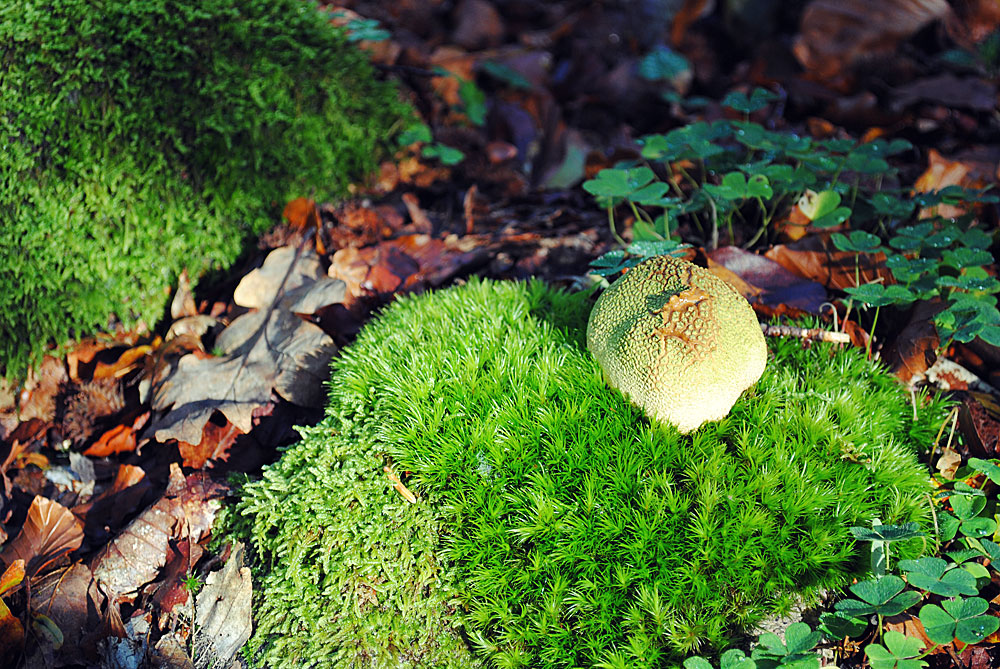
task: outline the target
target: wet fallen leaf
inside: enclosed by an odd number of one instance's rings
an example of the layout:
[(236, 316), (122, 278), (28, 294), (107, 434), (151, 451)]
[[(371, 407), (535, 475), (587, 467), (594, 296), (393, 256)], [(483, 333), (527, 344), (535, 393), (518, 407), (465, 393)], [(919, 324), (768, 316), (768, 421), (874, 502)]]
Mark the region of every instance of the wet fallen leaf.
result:
[(27, 517), (20, 533), (12, 539), (0, 555), (0, 559), (9, 564), (18, 559), (25, 560), (27, 574), (32, 577), (39, 573), (43, 568), (78, 548), (81, 544), (84, 536), (82, 525), (69, 509), (54, 501), (41, 496), (35, 496), (28, 511)]
[(273, 251), (259, 273), (240, 294), (240, 303), (246, 306), (263, 306), (236, 319), (216, 337), (215, 344), (219, 357), (197, 352), (188, 354), (169, 366), (154, 382), (152, 404), (154, 410), (162, 412), (148, 428), (159, 442), (174, 439), (191, 444), (201, 444), (205, 426), (214, 411), (219, 411), (242, 433), (250, 433), (254, 410), (270, 402), (272, 389), (288, 401), (303, 406), (316, 406), (326, 399), (322, 384), (328, 373), (327, 365), (336, 347), (332, 339), (317, 326), (303, 319), (299, 314), (312, 314), (324, 307), (343, 302), (346, 294), (344, 282), (323, 276), (316, 257), (311, 251), (303, 251), (302, 268), (294, 259), (294, 250), (286, 248)]

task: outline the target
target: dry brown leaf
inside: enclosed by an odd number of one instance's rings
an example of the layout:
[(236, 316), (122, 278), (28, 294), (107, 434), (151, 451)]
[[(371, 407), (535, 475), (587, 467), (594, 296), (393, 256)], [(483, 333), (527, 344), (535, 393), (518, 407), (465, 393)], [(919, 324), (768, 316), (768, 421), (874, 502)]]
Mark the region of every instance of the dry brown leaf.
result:
[(84, 451), (84, 455), (96, 457), (107, 457), (114, 454), (126, 452), (133, 452), (136, 448), (136, 433), (143, 428), (149, 419), (150, 413), (145, 411), (135, 418), (131, 424), (124, 424), (116, 426), (103, 433), (96, 442)]
[(236, 304), (244, 307), (261, 309), (273, 304), (278, 297), (304, 285), (311, 284), (324, 275), (323, 269), (316, 253), (310, 249), (297, 249), (289, 245), (271, 251), (260, 268), (253, 270), (243, 277), (234, 292), (233, 299)]
[(243, 433), (225, 419), (221, 412), (214, 412), (212, 418), (206, 422), (203, 431), (201, 441), (194, 445), (183, 441), (178, 441), (178, 448), (183, 460), (183, 466), (192, 469), (201, 469), (211, 461), (217, 462), (227, 460), (229, 456), (229, 450), (235, 442)]
[(889, 283), (893, 282), (892, 275), (885, 266), (885, 253), (869, 254), (856, 254), (836, 250), (832, 243), (818, 235), (810, 235), (795, 243), (774, 246), (765, 253), (765, 257), (777, 263), (794, 274), (816, 282), (828, 289), (842, 290), (846, 287), (882, 280)]
[(323, 276), (316, 257), (311, 251), (304, 252), (306, 270), (294, 270), (289, 250), (279, 249), (268, 255), (268, 260), (279, 254), (251, 283), (255, 288), (245, 290), (243, 304), (261, 304), (265, 295), (274, 300), (265, 307), (240, 316), (218, 335), (214, 346), (222, 353), (218, 358), (197, 352), (186, 355), (161, 372), (153, 382), (152, 409), (162, 413), (149, 428), (159, 442), (174, 439), (192, 444), (201, 444), (206, 423), (214, 411), (220, 411), (241, 433), (249, 433), (253, 425), (253, 411), (270, 402), (273, 388), (284, 399), (301, 406), (320, 406), (326, 398), (322, 383), (328, 373), (328, 362), (336, 348), (332, 339), (315, 325), (297, 314), (312, 314), (324, 307), (343, 302), (346, 294), (344, 282)]
[[(31, 588), (31, 610), (52, 620), (63, 636), (61, 649), (47, 648), (37, 648), (34, 653), (46, 656), (47, 660), (40, 661), (46, 666), (60, 666), (78, 663), (95, 651), (93, 643), (101, 622), (100, 611), (104, 608), (105, 598), (99, 591), (89, 568), (78, 562), (45, 575)], [(38, 661), (32, 666), (39, 666)]]
[(73, 513), (84, 522), (86, 539), (90, 545), (102, 545), (106, 542), (109, 533), (116, 533), (123, 525), (126, 518), (142, 505), (143, 500), (152, 487), (143, 470), (136, 466), (123, 464), (118, 467), (113, 484), (102, 491), (88, 502), (74, 507)]
[(204, 648), (217, 659), (216, 666), (228, 666), (230, 661), (248, 639), (252, 631), (252, 580), (250, 570), (244, 563), (244, 546), (237, 543), (222, 570), (207, 575), (205, 587), (196, 596), (196, 624), (198, 632), (197, 642), (200, 648)]
[[(975, 182), (969, 177), (971, 168), (960, 161), (953, 161), (946, 158), (933, 148), (928, 151), (928, 167), (915, 182), (913, 188), (914, 192), (927, 192), (940, 190), (948, 186), (957, 185), (965, 187), (975, 187), (981, 185)], [(924, 218), (936, 214), (946, 218), (952, 218), (960, 216), (967, 211), (966, 207), (941, 204), (933, 208), (926, 208), (921, 210), (920, 217)]]
[(54, 501), (41, 496), (35, 496), (29, 509), (27, 517), (21, 531), (6, 547), (0, 555), (0, 559), (8, 565), (18, 559), (24, 559), (29, 577), (34, 577), (47, 565), (75, 550), (81, 545), (83, 538), (83, 526), (69, 509)]
[(840, 76), (859, 60), (876, 55), (893, 53), (900, 44), (930, 22), (948, 16), (951, 10), (946, 0), (885, 0), (875, 3), (864, 0), (811, 0), (802, 14), (799, 34), (792, 49), (800, 62), (816, 78), (827, 80)]
[(134, 520), (122, 532), (91, 560), (90, 565), (95, 578), (107, 593), (117, 600), (129, 599), (144, 585), (154, 580), (167, 560), (171, 540), (188, 539), (196, 543), (208, 532), (220, 504), (217, 499), (225, 490), (224, 486), (214, 483), (203, 473), (195, 473), (185, 479), (176, 463), (172, 463), (168, 487), (163, 497)]
[(785, 305), (794, 309), (816, 314), (820, 313), (821, 306), (828, 298), (823, 286), (789, 271), (769, 258), (748, 252), (737, 247), (730, 246), (717, 249), (708, 254), (709, 269), (715, 271), (714, 266), (722, 266), (737, 276), (754, 289), (750, 294), (744, 293), (754, 304), (758, 303), (772, 309)]

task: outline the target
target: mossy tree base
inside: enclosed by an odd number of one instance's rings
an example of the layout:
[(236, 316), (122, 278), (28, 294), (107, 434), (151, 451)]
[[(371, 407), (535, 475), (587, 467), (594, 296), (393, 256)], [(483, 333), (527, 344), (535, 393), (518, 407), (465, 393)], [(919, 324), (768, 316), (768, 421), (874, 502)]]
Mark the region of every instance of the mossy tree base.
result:
[[(908, 397), (890, 375), (855, 351), (772, 339), (772, 357), (760, 382), (740, 399), (728, 417), (688, 435), (648, 421), (617, 392), (608, 388), (582, 342), (590, 300), (536, 284), (476, 282), (399, 302), (385, 310), (333, 364), (327, 418), (246, 490), (237, 511), (258, 557), (259, 609), (252, 651), (267, 666), (472, 666), (484, 658), (496, 666), (666, 667), (692, 652), (724, 647), (731, 633), (824, 588), (839, 588), (868, 564), (850, 538), (849, 526), (926, 520), (928, 480), (914, 453), (931, 440), (943, 403), (923, 398), (915, 421)], [(420, 500), (407, 503), (382, 470), (390, 459)], [(461, 645), (458, 625), (473, 645), (475, 657)]]
[(224, 268), (237, 257), (247, 239), (276, 223), (282, 207), (292, 197), (332, 198), (345, 195), (349, 184), (374, 169), (381, 148), (410, 114), (391, 84), (378, 80), (364, 53), (348, 44), (344, 34), (330, 25), (330, 16), (304, 0), (106, 0), (23, 1), (0, 5), (0, 144), (0, 373), (18, 377), (48, 346), (108, 325), (112, 315), (125, 324), (158, 322), (176, 276), (186, 267), (194, 279), (207, 269)]

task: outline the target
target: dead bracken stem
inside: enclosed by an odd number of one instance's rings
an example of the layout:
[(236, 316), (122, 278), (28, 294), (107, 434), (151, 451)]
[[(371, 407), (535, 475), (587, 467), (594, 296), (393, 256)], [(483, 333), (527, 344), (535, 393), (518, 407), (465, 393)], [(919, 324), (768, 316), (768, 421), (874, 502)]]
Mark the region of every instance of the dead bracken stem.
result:
[(803, 328), (784, 325), (774, 325), (762, 323), (761, 328), (765, 336), (789, 336), (814, 341), (838, 343), (850, 343), (850, 338), (848, 334), (840, 332), (835, 332), (817, 328)]

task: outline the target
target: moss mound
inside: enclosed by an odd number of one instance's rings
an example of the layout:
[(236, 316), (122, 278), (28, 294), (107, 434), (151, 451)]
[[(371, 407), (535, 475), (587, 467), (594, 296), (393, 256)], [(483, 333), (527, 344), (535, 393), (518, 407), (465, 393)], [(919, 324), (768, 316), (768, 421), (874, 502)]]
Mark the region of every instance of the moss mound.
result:
[(0, 6), (0, 137), (0, 258), (0, 365), (8, 376), (19, 374), (50, 340), (61, 343), (71, 336), (106, 325), (111, 313), (129, 325), (139, 318), (157, 322), (175, 276), (186, 266), (195, 276), (207, 268), (225, 266), (237, 256), (246, 237), (268, 227), (289, 197), (313, 194), (321, 198), (343, 195), (348, 183), (373, 168), (377, 149), (406, 110), (390, 85), (376, 81), (369, 63), (314, 5), (298, 0), (150, 0), (146, 1), (22, 0)]
[[(270, 666), (469, 666), (477, 661), (462, 648), (458, 633), (434, 634), (461, 625), (477, 656), (497, 666), (669, 667), (687, 653), (725, 646), (728, 634), (820, 588), (837, 588), (866, 566), (848, 533), (851, 525), (924, 521), (928, 479), (914, 456), (915, 446), (928, 442), (943, 406), (928, 399), (915, 420), (908, 399), (889, 375), (854, 351), (775, 340), (766, 373), (724, 419), (685, 436), (670, 426), (652, 425), (619, 392), (609, 389), (583, 343), (590, 300), (542, 285), (474, 281), (461, 287), (399, 301), (383, 312), (333, 364), (327, 418), (246, 490), (236, 513), (259, 556), (259, 608), (252, 648), (259, 663)], [(388, 457), (420, 499), (416, 505), (403, 501), (382, 469)]]

